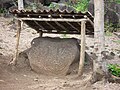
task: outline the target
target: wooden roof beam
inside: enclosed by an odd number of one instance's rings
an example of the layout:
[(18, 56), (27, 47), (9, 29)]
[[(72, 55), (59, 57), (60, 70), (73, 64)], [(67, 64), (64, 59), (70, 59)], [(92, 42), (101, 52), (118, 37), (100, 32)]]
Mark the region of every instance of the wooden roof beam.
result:
[(76, 30), (79, 31), (77, 28), (68, 22), (66, 22), (66, 23)]
[(46, 22), (52, 21), (65, 22), (75, 22), (88, 21), (88, 19), (83, 19), (85, 18), (81, 19), (73, 19), (67, 18), (69, 19), (65, 18), (66, 19), (60, 18), (16, 18), (16, 19), (25, 21), (24, 20), (28, 21), (26, 20), (31, 21), (35, 20), (38, 21), (48, 21)]
[(33, 21), (42, 29), (44, 29), (44, 27), (40, 25), (37, 21)]
[(57, 30), (55, 27), (48, 22), (46, 20), (46, 24), (50, 26), (53, 30)]
[(66, 31), (70, 31), (68, 29), (58, 22), (55, 21), (56, 24), (64, 30)]

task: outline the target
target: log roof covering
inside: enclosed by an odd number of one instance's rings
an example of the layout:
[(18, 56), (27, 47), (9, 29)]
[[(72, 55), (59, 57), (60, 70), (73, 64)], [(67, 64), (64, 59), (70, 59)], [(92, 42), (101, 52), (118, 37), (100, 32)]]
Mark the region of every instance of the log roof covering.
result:
[(58, 9), (56, 10), (51, 10), (53, 9), (47, 10), (19, 10), (15, 9), (10, 12), (15, 15), (18, 18), (16, 19), (20, 19), (22, 20), (29, 26), (39, 32), (40, 31), (44, 32), (42, 33), (47, 33), (64, 34), (80, 34), (81, 26), (81, 21), (85, 20), (86, 22), (86, 34), (88, 35), (92, 35), (94, 34), (94, 30), (93, 21), (94, 19), (92, 15), (88, 12), (83, 13), (81, 12), (76, 12), (72, 10), (73, 11), (64, 10), (62, 11)]

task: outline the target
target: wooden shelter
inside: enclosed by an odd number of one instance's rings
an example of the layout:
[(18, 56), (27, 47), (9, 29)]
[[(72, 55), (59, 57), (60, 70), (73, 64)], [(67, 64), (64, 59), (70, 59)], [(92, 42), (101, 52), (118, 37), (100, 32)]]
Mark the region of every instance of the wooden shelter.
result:
[[(72, 10), (73, 11), (63, 10), (64, 11), (59, 10), (59, 9), (55, 11), (51, 9), (49, 10), (25, 10), (24, 11), (23, 6), (19, 6), (24, 4), (20, 2), (18, 2), (19, 8), (16, 10), (11, 11), (11, 13), (15, 15), (17, 20), (18, 20), (18, 26), (17, 39), (17, 43), (16, 48), (15, 59), (11, 62), (14, 63), (15, 63), (17, 59), (18, 55), (18, 48), (20, 35), (21, 29), (21, 23), (22, 21), (26, 23), (29, 26), (34, 29), (38, 32), (39, 32), (42, 37), (43, 32), (44, 33), (48, 33), (61, 34), (81, 34), (81, 47), (80, 58), (79, 71), (79, 75), (81, 75), (83, 70), (84, 63), (85, 51), (85, 35), (93, 35), (94, 33), (94, 25), (93, 21), (94, 19), (92, 15), (88, 12), (83, 13), (81, 12), (76, 12)], [(21, 0), (17, 0), (19, 1)]]

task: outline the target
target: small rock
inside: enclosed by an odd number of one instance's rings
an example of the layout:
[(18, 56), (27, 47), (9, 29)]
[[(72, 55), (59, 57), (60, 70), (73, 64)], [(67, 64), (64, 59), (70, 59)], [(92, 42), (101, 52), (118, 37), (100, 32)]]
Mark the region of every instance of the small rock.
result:
[(1, 47), (0, 47), (1, 50), (3, 48)]
[(94, 48), (94, 46), (89, 46), (92, 48)]
[(1, 52), (0, 55), (3, 55)]
[(109, 45), (105, 45), (105, 47), (109, 47)]
[(92, 59), (96, 59), (97, 57), (95, 53), (91, 52), (91, 57)]
[(23, 75), (25, 77), (28, 75)]
[(34, 80), (35, 81), (39, 81), (37, 76)]
[(4, 80), (0, 80), (0, 82), (6, 82)]
[(18, 78), (15, 78), (15, 80), (18, 80)]
[(15, 38), (17, 35), (14, 35)]
[(2, 38), (1, 40), (0, 38), (0, 42), (3, 42)]
[(107, 58), (106, 59), (110, 60), (114, 59), (114, 56), (109, 55), (105, 57)]
[(110, 53), (111, 56), (115, 56), (115, 53), (111, 52)]
[(120, 58), (120, 54), (118, 57)]
[(67, 87), (71, 85), (66, 82), (65, 81), (62, 85), (63, 87)]
[(102, 54), (105, 56), (109, 54), (109, 52), (107, 51), (102, 51), (101, 55)]
[(32, 32), (32, 34), (36, 34), (36, 32)]
[(86, 48), (85, 46), (86, 50), (89, 50), (89, 47), (86, 46)]

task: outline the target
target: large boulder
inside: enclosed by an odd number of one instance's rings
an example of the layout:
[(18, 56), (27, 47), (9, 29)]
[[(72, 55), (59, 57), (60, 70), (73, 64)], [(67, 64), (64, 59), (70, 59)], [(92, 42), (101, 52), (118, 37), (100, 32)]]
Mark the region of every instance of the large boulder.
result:
[(79, 44), (76, 39), (67, 39), (55, 38), (51, 38), (47, 37), (43, 38), (40, 37), (38, 38), (33, 39), (32, 43), (30, 44), (32, 45), (28, 52), (27, 53), (31, 68), (38, 73), (41, 73), (49, 75), (66, 75), (70, 65), (73, 63), (71, 62), (75, 62), (79, 61)]

